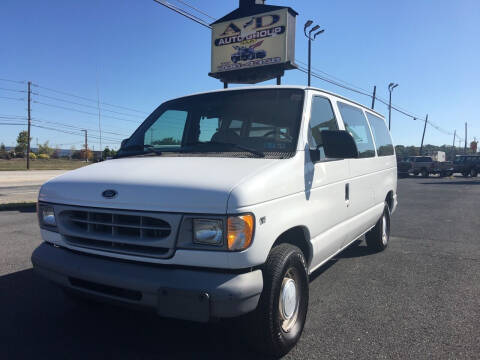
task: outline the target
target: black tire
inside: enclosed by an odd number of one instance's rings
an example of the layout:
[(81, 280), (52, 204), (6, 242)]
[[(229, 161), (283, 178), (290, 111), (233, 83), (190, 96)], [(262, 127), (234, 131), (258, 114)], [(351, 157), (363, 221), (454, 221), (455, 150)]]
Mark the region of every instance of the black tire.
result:
[(427, 169), (422, 169), (420, 173), (422, 177), (427, 178), (429, 177), (429, 173)]
[(367, 247), (373, 251), (379, 252), (384, 250), (387, 248), (390, 237), (390, 210), (388, 205), (385, 201), (384, 210), (381, 217), (376, 224), (373, 229), (366, 233), (366, 239)]
[(477, 177), (478, 173), (478, 171), (474, 168), (473, 167), (470, 171), (470, 175), (472, 178)]
[(439, 177), (443, 178), (443, 177), (447, 176), (447, 173), (443, 171), (442, 170), (439, 174)]
[(462, 174), (464, 177), (468, 177), (468, 173), (466, 172), (462, 172)]
[[(257, 309), (246, 319), (251, 336), (251, 343), (258, 351), (268, 356), (280, 357), (288, 353), (297, 343), (302, 333), (305, 323), (307, 313), (309, 297), (309, 285), (307, 267), (304, 255), (299, 248), (290, 244), (280, 244), (272, 249), (264, 266), (263, 273), (264, 288)], [(289, 279), (293, 280), (295, 291), (295, 306), (292, 312), (291, 301), (281, 302), (281, 296), (287, 292), (286, 288), (293, 286)], [(282, 298), (292, 300), (287, 295)], [(290, 315), (289, 319), (285, 319)]]

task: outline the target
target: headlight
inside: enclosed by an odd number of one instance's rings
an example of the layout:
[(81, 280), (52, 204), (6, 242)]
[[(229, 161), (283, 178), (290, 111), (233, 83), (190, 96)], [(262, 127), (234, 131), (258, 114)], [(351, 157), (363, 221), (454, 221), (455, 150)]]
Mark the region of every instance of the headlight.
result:
[(54, 209), (52, 206), (40, 204), (38, 206), (38, 215), (41, 228), (42, 227), (52, 229), (52, 228), (56, 228), (56, 219)]
[(255, 221), (253, 215), (249, 214), (244, 215), (228, 217), (227, 226), (227, 232), (228, 250), (235, 251), (239, 251), (244, 250), (250, 246), (252, 242)]
[(197, 244), (219, 246), (223, 246), (223, 223), (221, 220), (209, 219), (193, 219), (193, 242)]

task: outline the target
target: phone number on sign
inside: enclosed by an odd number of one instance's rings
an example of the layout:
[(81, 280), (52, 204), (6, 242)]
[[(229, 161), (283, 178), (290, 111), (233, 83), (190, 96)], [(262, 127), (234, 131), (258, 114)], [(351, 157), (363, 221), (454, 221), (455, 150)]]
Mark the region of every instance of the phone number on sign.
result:
[(263, 65), (273, 64), (280, 63), (281, 61), (281, 57), (274, 57), (276, 58), (271, 58), (254, 60), (248, 61), (244, 63), (225, 63), (220, 66), (218, 66), (218, 71), (225, 71), (238, 69), (247, 67), (251, 67)]

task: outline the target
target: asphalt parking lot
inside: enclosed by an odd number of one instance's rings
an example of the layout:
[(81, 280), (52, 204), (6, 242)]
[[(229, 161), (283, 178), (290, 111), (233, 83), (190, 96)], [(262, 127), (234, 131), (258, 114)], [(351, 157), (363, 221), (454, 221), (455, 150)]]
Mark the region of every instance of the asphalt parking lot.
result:
[[(480, 352), (480, 179), (449, 178), (399, 179), (399, 207), (392, 220), (392, 239), (386, 252), (374, 254), (367, 251), (364, 242), (349, 248), (311, 276), (309, 315), (303, 335), (298, 345), (285, 357), (289, 359), (422, 359), (429, 358), (452, 359), (479, 359)], [(21, 211), (0, 211), (0, 359), (106, 359), (155, 359), (186, 358), (251, 359), (256, 357), (242, 340), (244, 334), (238, 331), (233, 322), (227, 321), (206, 325), (158, 318), (152, 314), (105, 306), (79, 307), (65, 299), (61, 291), (31, 272), (30, 254), (40, 241), (35, 212), (25, 209)]]

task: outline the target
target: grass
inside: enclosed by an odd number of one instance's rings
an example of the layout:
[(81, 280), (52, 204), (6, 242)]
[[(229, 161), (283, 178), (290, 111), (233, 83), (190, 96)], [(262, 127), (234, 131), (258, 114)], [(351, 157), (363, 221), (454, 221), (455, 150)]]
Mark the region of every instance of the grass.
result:
[[(52, 159), (44, 160), (35, 159), (37, 160), (30, 160), (30, 170), (72, 170), (90, 164), (80, 160), (56, 159)], [(26, 170), (26, 159), (13, 159), (9, 160), (0, 160), (0, 171), (5, 171)]]

